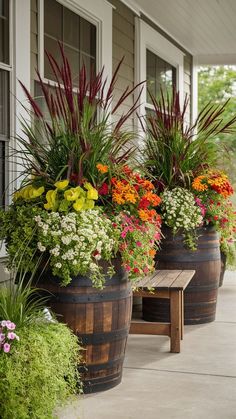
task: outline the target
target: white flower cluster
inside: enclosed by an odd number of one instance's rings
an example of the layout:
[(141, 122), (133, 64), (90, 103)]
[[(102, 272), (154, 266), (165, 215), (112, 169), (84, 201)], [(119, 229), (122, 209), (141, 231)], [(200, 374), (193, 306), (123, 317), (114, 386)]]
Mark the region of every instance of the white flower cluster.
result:
[(117, 240), (112, 223), (100, 210), (89, 210), (77, 213), (72, 212), (63, 216), (56, 212), (46, 212), (41, 216), (34, 217), (38, 227), (39, 234), (38, 249), (42, 252), (47, 251), (50, 255), (50, 264), (54, 274), (60, 276), (65, 284), (71, 281), (71, 276), (79, 274), (84, 275), (88, 273), (92, 279), (95, 285), (99, 286), (101, 282), (101, 269), (96, 262), (102, 258), (109, 261), (112, 257), (113, 251), (117, 249)]
[(162, 195), (162, 217), (165, 224), (172, 228), (175, 234), (180, 228), (186, 231), (190, 231), (201, 225), (203, 219), (200, 208), (196, 205), (195, 201), (194, 196), (191, 192), (183, 188), (177, 187), (172, 190), (166, 190)]

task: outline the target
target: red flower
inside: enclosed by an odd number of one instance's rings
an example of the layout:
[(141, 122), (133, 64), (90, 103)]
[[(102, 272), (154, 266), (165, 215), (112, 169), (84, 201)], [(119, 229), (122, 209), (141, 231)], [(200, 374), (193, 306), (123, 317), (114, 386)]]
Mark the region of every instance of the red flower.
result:
[(138, 206), (139, 209), (147, 209), (150, 204), (150, 201), (146, 198), (143, 197), (140, 201), (139, 205)]
[(139, 269), (135, 267), (133, 270), (134, 273), (139, 273)]
[(216, 215), (212, 218), (216, 221), (216, 219), (217, 221), (219, 217)]
[(109, 188), (107, 184), (108, 183), (103, 183), (101, 187), (100, 187), (98, 191), (99, 195), (107, 195), (109, 192)]

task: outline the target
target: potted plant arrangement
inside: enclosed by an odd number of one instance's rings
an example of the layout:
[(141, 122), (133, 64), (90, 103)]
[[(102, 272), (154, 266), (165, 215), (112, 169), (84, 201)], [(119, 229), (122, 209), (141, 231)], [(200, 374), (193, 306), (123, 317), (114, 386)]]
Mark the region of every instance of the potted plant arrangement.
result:
[(43, 418), (41, 417), (53, 418), (54, 409), (67, 402), (70, 397), (81, 391), (81, 383), (77, 367), (79, 361), (81, 357), (81, 349), (77, 338), (67, 326), (56, 321), (49, 311), (45, 309), (46, 300), (38, 296), (38, 290), (32, 287), (33, 276), (26, 282), (24, 272), (20, 269), (13, 274), (19, 276), (17, 285), (12, 281), (8, 287), (1, 287), (0, 292), (0, 395), (1, 419), (13, 419), (33, 417)]
[[(165, 97), (163, 91), (159, 100), (150, 95), (154, 109), (145, 118), (145, 124), (141, 120), (146, 136), (146, 140), (143, 152), (145, 165), (153, 177), (153, 181), (162, 199), (160, 210), (162, 216), (164, 237), (161, 250), (156, 257), (157, 264), (160, 269), (192, 269), (196, 272), (185, 292), (185, 324), (203, 323), (213, 321), (215, 317), (216, 302), (220, 272), (220, 259), (219, 236), (213, 225), (206, 222), (204, 205), (199, 205), (199, 199), (197, 193), (192, 187), (193, 180), (199, 175), (216, 166), (220, 149), (220, 145), (215, 138), (221, 132), (227, 133), (235, 130), (235, 117), (229, 121), (223, 121), (225, 105), (207, 105), (199, 114), (195, 122), (190, 127), (185, 123), (188, 100), (186, 97), (182, 110), (180, 106), (179, 93), (173, 91), (172, 96)], [(143, 299), (143, 319), (151, 321), (168, 321), (169, 315), (169, 308), (166, 300)]]
[(134, 89), (126, 89), (111, 111), (111, 105), (116, 78), (120, 63), (109, 86), (103, 79), (103, 70), (96, 75), (87, 75), (84, 66), (80, 72), (78, 86), (74, 86), (69, 64), (61, 46), (62, 62), (61, 68), (50, 54), (48, 58), (57, 83), (52, 87), (44, 84), (38, 73), (39, 81), (48, 115), (46, 119), (37, 102), (23, 86), (31, 105), (34, 125), (24, 120), (22, 124), (24, 136), (18, 140), (21, 148), (21, 156), (25, 169), (25, 177), (19, 190), (15, 192), (12, 203), (7, 212), (1, 214), (0, 237), (6, 241), (10, 268), (19, 262), (18, 251), (21, 246), (26, 247), (24, 258), (20, 260), (20, 267), (33, 269), (39, 257), (43, 256), (38, 286), (51, 291), (50, 306), (81, 340), (86, 350), (84, 354), (84, 364), (81, 368), (85, 393), (112, 388), (121, 381), (123, 360), (130, 322), (132, 303), (131, 280), (146, 274), (154, 269), (154, 259), (160, 236), (160, 218), (155, 209), (160, 203), (160, 199), (154, 192), (154, 185), (128, 166), (134, 148), (131, 144), (134, 134), (123, 127), (128, 118), (137, 107), (135, 103), (125, 115), (112, 122), (112, 116), (127, 97)]
[(194, 179), (192, 185), (193, 190), (197, 197), (197, 203), (201, 208), (204, 214), (204, 219), (206, 224), (211, 225), (219, 232), (220, 236), (221, 268), (219, 287), (222, 286), (224, 274), (227, 265), (232, 269), (236, 264), (235, 234), (236, 230), (236, 211), (229, 197), (233, 194), (233, 189), (226, 174), (219, 170), (211, 170), (201, 174)]

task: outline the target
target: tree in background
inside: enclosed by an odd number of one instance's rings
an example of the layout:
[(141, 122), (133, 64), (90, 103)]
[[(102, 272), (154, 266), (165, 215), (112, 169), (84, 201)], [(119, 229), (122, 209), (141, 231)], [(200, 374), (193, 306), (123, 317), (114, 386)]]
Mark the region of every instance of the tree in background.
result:
[[(229, 99), (230, 99), (225, 112), (226, 117), (229, 119), (236, 114), (236, 66), (208, 66), (206, 67), (200, 67), (198, 75), (198, 89), (199, 93), (198, 100), (198, 107), (200, 111), (207, 103), (222, 103)], [(219, 166), (229, 173), (236, 190), (236, 133), (234, 134), (220, 134), (218, 137), (218, 141), (222, 141), (225, 145), (225, 149), (227, 149), (224, 156), (222, 156), (222, 161), (219, 161)]]

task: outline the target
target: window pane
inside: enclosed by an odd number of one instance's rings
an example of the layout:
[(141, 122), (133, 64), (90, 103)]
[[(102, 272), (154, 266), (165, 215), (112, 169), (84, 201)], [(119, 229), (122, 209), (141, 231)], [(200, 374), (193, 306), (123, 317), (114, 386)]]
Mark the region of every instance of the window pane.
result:
[(7, 71), (1, 70), (0, 71), (0, 136), (9, 137), (9, 75)]
[(171, 92), (174, 85), (176, 85), (176, 68), (148, 50), (147, 51), (147, 63), (146, 67), (147, 77), (147, 102), (151, 104), (150, 94), (149, 96), (148, 89), (156, 98), (160, 92), (160, 88), (164, 89), (163, 90)]
[(67, 8), (63, 8), (63, 21), (64, 19), (63, 26), (63, 32), (64, 37), (63, 39), (65, 44), (68, 45), (72, 46), (78, 50), (79, 50), (79, 41), (80, 21), (80, 17), (68, 9)]
[[(62, 62), (61, 55), (57, 40), (54, 39), (45, 35), (44, 38), (45, 46), (45, 50), (52, 55), (59, 65), (60, 66)], [(55, 80), (55, 77), (53, 73), (47, 57), (45, 53), (44, 68), (45, 77), (51, 80)]]
[[(53, 0), (45, 0), (44, 3), (44, 30), (45, 34), (49, 35), (57, 40), (62, 40), (62, 18), (63, 8), (57, 1)], [(46, 47), (45, 45), (45, 49), (47, 49)]]
[[(76, 14), (63, 6), (56, 4), (55, 0), (45, 0), (45, 12), (44, 16), (45, 24), (45, 35), (44, 33), (45, 50), (52, 54), (56, 61), (60, 63), (60, 54), (57, 42), (59, 40), (64, 43), (65, 53), (69, 61), (72, 71), (73, 82), (75, 86), (78, 81), (78, 72), (84, 63), (89, 74), (91, 69), (96, 70), (96, 26)], [(45, 57), (44, 71), (45, 77), (51, 80), (55, 80), (49, 65), (47, 57)]]
[(2, 62), (6, 64), (9, 64), (9, 0), (0, 0), (0, 62)]
[(5, 204), (5, 164), (5, 143), (0, 141), (0, 208), (4, 206)]
[(88, 55), (94, 59), (96, 58), (96, 28), (94, 25), (82, 18), (81, 17), (80, 24), (80, 48), (81, 52)]

